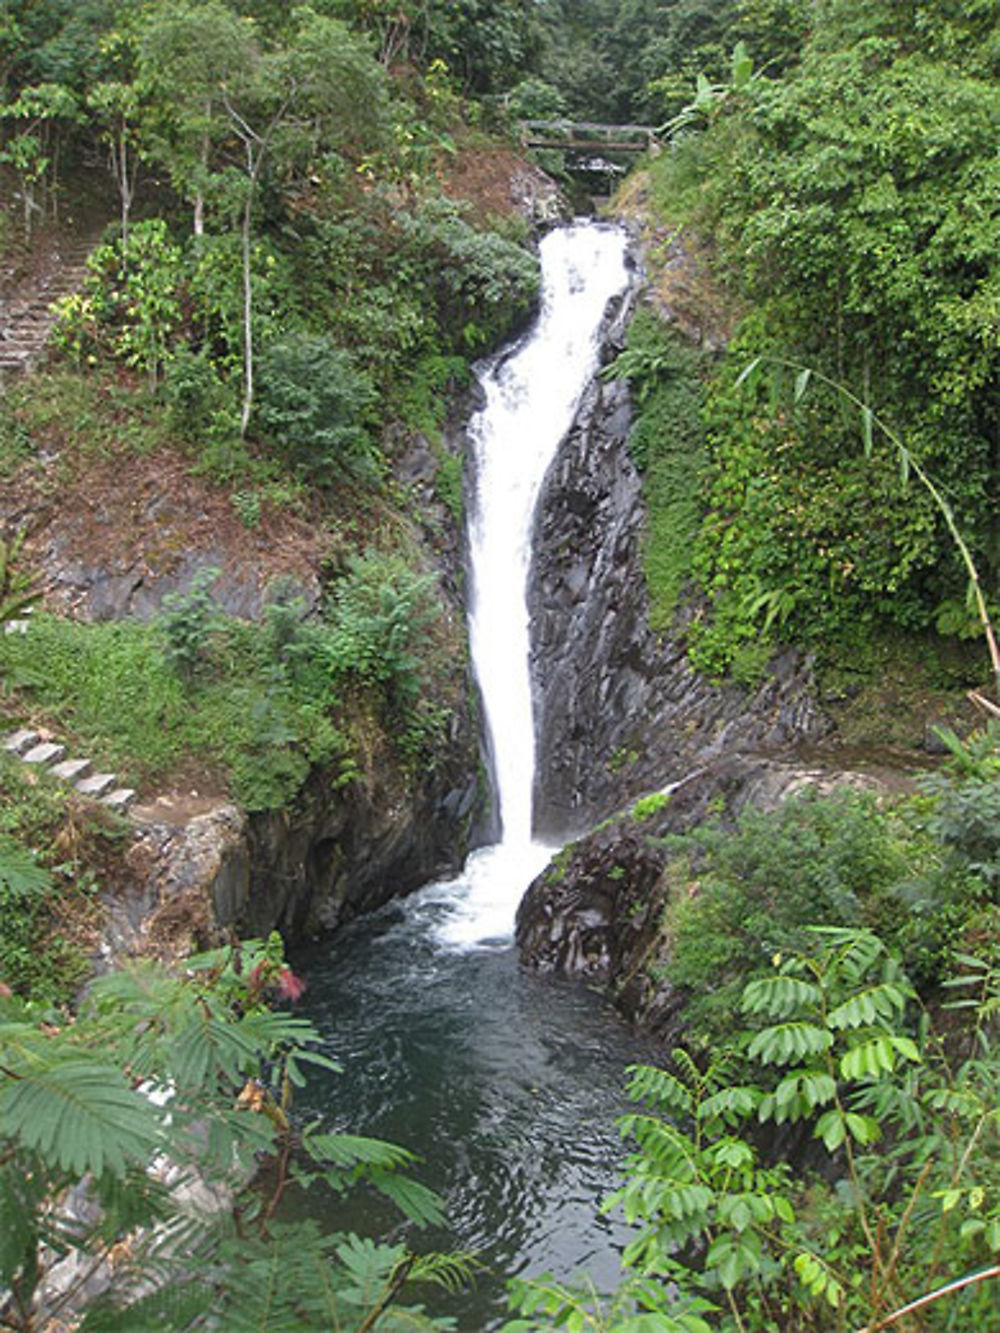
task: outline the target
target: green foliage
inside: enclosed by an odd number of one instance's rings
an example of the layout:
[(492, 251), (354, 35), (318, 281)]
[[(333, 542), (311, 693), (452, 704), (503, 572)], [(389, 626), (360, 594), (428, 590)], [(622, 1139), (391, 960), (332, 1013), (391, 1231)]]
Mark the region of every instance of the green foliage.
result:
[(16, 413), (10, 406), (5, 395), (4, 399), (0, 400), (0, 477), (5, 479), (17, 471), (32, 455), (30, 435)]
[(493, 346), (524, 322), (534, 307), (539, 288), (537, 257), (495, 232), (476, 230), (450, 201), (440, 198), (429, 200), (413, 217), (404, 219), (405, 234), (416, 251), (425, 284), (437, 307), (439, 323), (454, 350), (461, 352), (479, 352)]
[[(364, 1181), (386, 1193), (417, 1226), (441, 1219), (438, 1200), (399, 1171), (414, 1161), (408, 1151), (380, 1141), (326, 1132), (320, 1124), (296, 1125), (291, 1118), (291, 1093), (310, 1064), (334, 1069), (310, 1023), (261, 1002), (273, 988), (291, 994), (297, 983), (285, 964), (276, 936), (264, 946), (252, 942), (192, 960), (184, 979), (173, 978), (149, 964), (94, 981), (84, 1010), (72, 1025), (38, 1027), (22, 1003), (0, 994), (2, 1161), (0, 1165), (0, 1284), (11, 1294), (4, 1320), (18, 1333), (35, 1329), (41, 1308), (48, 1319), (84, 1300), (78, 1284), (43, 1296), (42, 1246), (77, 1250), (86, 1269), (99, 1268), (110, 1246), (125, 1239), (106, 1294), (83, 1311), (83, 1330), (208, 1329), (309, 1330), (328, 1320), (347, 1331), (380, 1326), (433, 1329), (442, 1326), (402, 1301), (402, 1288), (412, 1275), (449, 1281), (469, 1268), (462, 1256), (418, 1259), (400, 1246), (383, 1246), (358, 1236), (324, 1233), (315, 1222), (276, 1221), (275, 1208), (293, 1175), (298, 1187), (342, 1194)], [(86, 1217), (71, 1217), (53, 1202), (71, 1187), (86, 1194)], [(214, 1205), (193, 1210), (185, 1196), (194, 1187), (213, 1192)], [(255, 1165), (265, 1155), (271, 1164), (268, 1183), (257, 1185)], [(193, 1277), (209, 1267), (216, 1279), (209, 1285)], [(164, 1183), (165, 1163), (175, 1184)]]
[(170, 342), (180, 324), (181, 310), (178, 296), (182, 251), (169, 237), (167, 225), (162, 219), (149, 219), (131, 228), (127, 251), (122, 240), (98, 247), (88, 259), (89, 274), (82, 292), (72, 294), (56, 302), (58, 321), (52, 341), (79, 361), (89, 361), (102, 351), (121, 359), (125, 364), (143, 370), (155, 385), (167, 358)]
[(368, 427), (376, 398), (369, 378), (357, 369), (351, 355), (324, 338), (302, 335), (270, 346), (260, 364), (261, 386), (256, 405), (256, 420), (265, 437), (289, 459), (290, 463), (315, 482), (328, 483), (342, 475), (371, 476), (377, 470), (378, 458)]
[(0, 537), (0, 626), (29, 610), (40, 601), (41, 595), (34, 575), (22, 567), (21, 554), (25, 537), (23, 529), (10, 538)]
[(636, 398), (636, 419), (629, 438), (629, 451), (642, 476), (646, 511), (643, 538), (643, 565), (650, 596), (650, 618), (654, 628), (668, 629), (691, 569), (692, 544), (701, 516), (700, 494), (704, 459), (703, 427), (701, 417), (703, 357), (675, 334), (650, 311), (640, 309), (630, 327), (627, 348), (602, 373), (603, 378), (627, 380)]
[(438, 609), (432, 597), (433, 579), (417, 574), (400, 559), (373, 553), (351, 559), (346, 573), (334, 586), (328, 613), (329, 629), (319, 649), (332, 674), (354, 680), (379, 694), (399, 729), (395, 741), (408, 762), (428, 759), (435, 739), (439, 739), (450, 715), (446, 706), (435, 702), (429, 690), (429, 671), (438, 624)]
[[(707, 407), (710, 468), (708, 514), (698, 538), (694, 573), (713, 604), (713, 620), (695, 628), (692, 657), (704, 669), (721, 672), (758, 632), (835, 646), (859, 623), (888, 617), (910, 630), (935, 622), (963, 630), (968, 618), (944, 612), (965, 603), (961, 565), (948, 561), (942, 535), (954, 510), (988, 598), (997, 584), (990, 497), (995, 493), (996, 356), (983, 313), (996, 306), (996, 217), (982, 202), (984, 190), (995, 193), (993, 149), (1000, 110), (988, 56), (979, 60), (962, 17), (915, 6), (927, 43), (916, 52), (898, 7), (879, 2), (860, 11), (835, 0), (782, 78), (754, 79), (698, 139), (657, 162), (657, 197), (669, 211), (669, 182), (679, 176), (697, 227), (710, 233), (720, 252), (720, 267), (751, 309), (726, 358), (734, 369), (714, 380)], [(736, 403), (730, 385), (743, 364), (761, 353), (799, 362), (794, 388)], [(890, 438), (882, 438), (870, 409), (842, 418), (837, 405), (804, 395), (809, 378), (803, 366), (844, 387), (861, 406), (878, 399)], [(938, 496), (905, 484), (914, 462), (932, 479)], [(773, 21), (757, 6), (754, 21)]]
[(870, 795), (841, 792), (823, 800), (807, 794), (789, 799), (772, 815), (746, 809), (733, 833), (711, 825), (667, 842), (677, 860), (671, 875), (678, 886), (693, 880), (699, 885), (697, 894), (678, 891), (670, 907), (667, 930), (673, 942), (669, 968), (670, 981), (690, 992), (689, 1021), (701, 1040), (718, 1038), (730, 1026), (743, 985), (771, 958), (803, 947), (812, 924), (862, 925), (884, 900), (887, 921), (900, 921), (902, 911), (892, 907), (895, 889), (914, 880), (925, 849), (919, 835), (909, 831), (901, 817), (882, 810)]
[(37, 862), (29, 850), (20, 846), (9, 839), (1, 839), (0, 844), (0, 894), (7, 908), (21, 901), (29, 901), (45, 894), (51, 888), (51, 877)]
[[(210, 585), (217, 571), (204, 570), (185, 594), (172, 594), (157, 625), (129, 621), (89, 626), (37, 614), (30, 634), (0, 637), (0, 666), (68, 733), (139, 780), (168, 775), (188, 756), (196, 756), (229, 778), (234, 793), (248, 809), (282, 808), (292, 804), (313, 767), (326, 767), (332, 782), (349, 781), (355, 772), (343, 702), (365, 696), (375, 724), (392, 736), (403, 765), (428, 760), (449, 719), (446, 683), (453, 665), (444, 645), (439, 606), (430, 578), (415, 573), (402, 556), (371, 553), (353, 559), (331, 589), (324, 615), (306, 618), (296, 592), (274, 588), (263, 626), (223, 618), (212, 602)], [(109, 713), (107, 698), (117, 701)]]
[(160, 627), (164, 642), (164, 656), (185, 682), (190, 684), (207, 663), (210, 637), (218, 625), (218, 617), (211, 594), (211, 587), (221, 572), (216, 568), (202, 568), (196, 575), (187, 591), (164, 596)]
[(100, 871), (117, 836), (113, 819), (79, 809), (66, 789), (59, 784), (38, 781), (36, 774), (12, 756), (0, 756), (0, 982), (25, 998), (41, 1005), (65, 1003), (85, 978), (89, 964), (88, 944), (93, 923), (93, 899)]
[(236, 422), (231, 410), (230, 398), (218, 369), (210, 357), (204, 345), (195, 353), (189, 345), (183, 344), (174, 350), (166, 366), (163, 390), (171, 426), (182, 438), (198, 442), (219, 429), (235, 433)]
[(654, 792), (637, 800), (632, 807), (630, 813), (633, 819), (641, 822), (650, 818), (664, 809), (670, 801), (669, 793), (664, 792)]
[(566, 99), (560, 90), (542, 78), (534, 76), (521, 81), (512, 88), (507, 96), (506, 109), (511, 118), (515, 120), (546, 119), (553, 120), (565, 117), (567, 109)]
[[(516, 1295), (519, 1309), (549, 1318), (506, 1325), (509, 1333), (554, 1327), (630, 1330), (712, 1327), (746, 1333), (888, 1326), (911, 1299), (922, 1299), (922, 1328), (953, 1327), (956, 1310), (968, 1327), (978, 1327), (994, 1304), (1000, 1273), (1000, 1215), (995, 1204), (1000, 1178), (1000, 1125), (995, 1102), (1000, 1068), (988, 1034), (998, 979), (996, 970), (971, 957), (958, 984), (968, 992), (974, 1035), (964, 1054), (949, 1053), (925, 1020), (911, 1021), (913, 990), (877, 937), (863, 930), (815, 930), (806, 951), (775, 960), (769, 972), (743, 988), (741, 1009), (755, 1027), (721, 1044), (703, 1065), (678, 1046), (666, 1069), (634, 1068), (628, 1093), (644, 1108), (623, 1118), (622, 1130), (635, 1144), (623, 1184), (606, 1206), (621, 1206), (638, 1231), (625, 1252), (626, 1277), (607, 1318), (599, 1302), (543, 1281)], [(763, 1125), (792, 1126), (822, 1144), (826, 1155), (819, 1178), (796, 1179), (786, 1164), (770, 1165), (761, 1151)], [(680, 1322), (690, 1308), (714, 1315), (710, 1325)]]

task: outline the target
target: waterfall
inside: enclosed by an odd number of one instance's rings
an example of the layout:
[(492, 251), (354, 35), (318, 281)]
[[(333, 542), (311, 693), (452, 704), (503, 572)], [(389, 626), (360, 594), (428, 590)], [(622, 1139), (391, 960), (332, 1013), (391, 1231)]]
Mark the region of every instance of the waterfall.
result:
[(625, 237), (619, 229), (583, 222), (551, 232), (540, 244), (543, 286), (540, 316), (534, 328), (515, 349), (487, 365), (480, 375), (486, 402), (469, 427), (474, 455), (475, 495), (470, 514), (469, 541), (471, 571), (470, 640), (474, 668), (481, 691), (498, 796), (502, 834), (500, 842), (473, 855), (460, 879), (432, 886), (424, 898), (450, 907), (434, 928), (439, 941), (465, 947), (510, 939), (517, 904), (527, 885), (544, 866), (553, 849), (532, 839), (532, 794), (535, 754), (527, 590), (534, 511), (545, 474), (570, 426), (583, 391), (597, 368), (601, 323), (608, 302), (626, 286)]
[[(421, 1154), (421, 1177), (445, 1198), (449, 1229), (425, 1237), (431, 1248), (476, 1251), (487, 1269), (474, 1287), (452, 1298), (459, 1329), (493, 1330), (504, 1321), (506, 1277), (549, 1272), (565, 1281), (584, 1266), (604, 1291), (617, 1282), (619, 1255), (631, 1236), (622, 1219), (600, 1213), (599, 1203), (618, 1181), (621, 1146), (614, 1119), (627, 1108), (621, 1090), (625, 1065), (650, 1058), (592, 990), (529, 975), (519, 968), (511, 936), (517, 903), (553, 850), (533, 841), (531, 805), (534, 759), (526, 595), (534, 509), (546, 470), (569, 428), (583, 390), (596, 368), (599, 332), (607, 302), (626, 285), (624, 236), (611, 228), (581, 224), (550, 234), (542, 244), (544, 295), (538, 325), (514, 350), (482, 369), (486, 406), (471, 425), (477, 495), (470, 514), (470, 636), (495, 766), (502, 831), (500, 842), (471, 856), (461, 877), (430, 886), (371, 917), (352, 922), (308, 963), (307, 1009), (342, 1064), (344, 1076), (312, 1078), (305, 1095), (331, 1128), (401, 1142)], [(387, 1225), (369, 1192), (336, 1200), (335, 1226), (365, 1231)]]

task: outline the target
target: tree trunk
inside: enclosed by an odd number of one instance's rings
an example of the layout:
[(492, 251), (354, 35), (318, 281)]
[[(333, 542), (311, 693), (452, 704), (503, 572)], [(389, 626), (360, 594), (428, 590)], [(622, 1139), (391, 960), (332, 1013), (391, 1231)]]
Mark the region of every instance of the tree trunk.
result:
[[(204, 235), (204, 211), (205, 203), (203, 189), (199, 183), (194, 200), (193, 230), (194, 236), (199, 238)], [(208, 131), (202, 136), (201, 157), (202, 181), (207, 177), (210, 146)], [(206, 106), (206, 119), (210, 113), (211, 106), (210, 101)]]
[(243, 214), (242, 231), (243, 285), (244, 308), (243, 312), (244, 352), (244, 396), (241, 417), (240, 436), (245, 439), (248, 430), (253, 400), (252, 286), (251, 263), (251, 218), (257, 167), (253, 160), (252, 153), (248, 145), (249, 180)]
[(132, 195), (129, 177), (129, 169), (126, 131), (123, 126), (120, 138), (121, 199), (122, 203), (122, 246), (123, 262), (127, 262), (130, 214)]

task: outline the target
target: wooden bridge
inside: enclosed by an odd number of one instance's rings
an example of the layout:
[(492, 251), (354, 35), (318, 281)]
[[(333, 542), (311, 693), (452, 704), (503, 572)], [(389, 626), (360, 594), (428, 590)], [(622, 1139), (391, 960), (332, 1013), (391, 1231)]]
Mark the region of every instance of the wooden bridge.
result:
[(520, 122), (521, 142), (527, 148), (563, 149), (577, 152), (642, 153), (656, 149), (658, 145), (657, 130), (653, 126), (625, 124), (610, 124), (590, 122), (526, 120)]

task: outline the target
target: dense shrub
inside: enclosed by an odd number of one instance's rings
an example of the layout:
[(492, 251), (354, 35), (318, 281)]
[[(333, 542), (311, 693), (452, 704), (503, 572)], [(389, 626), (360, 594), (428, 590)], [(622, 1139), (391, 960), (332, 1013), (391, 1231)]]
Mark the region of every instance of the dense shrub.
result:
[(675, 887), (667, 928), (673, 946), (667, 972), (671, 981), (691, 992), (690, 1019), (700, 1033), (715, 1036), (727, 1029), (746, 981), (774, 957), (807, 947), (807, 928), (816, 924), (859, 925), (866, 923), (879, 900), (913, 879), (923, 846), (898, 818), (882, 811), (873, 795), (844, 792), (821, 800), (808, 793), (788, 800), (773, 814), (746, 809), (734, 832), (710, 825), (669, 841)]
[(377, 451), (369, 429), (376, 396), (368, 376), (356, 368), (352, 356), (322, 337), (299, 335), (271, 346), (261, 359), (256, 419), (259, 432), (297, 468), (315, 481), (328, 483), (343, 475), (372, 475), (377, 467)]

